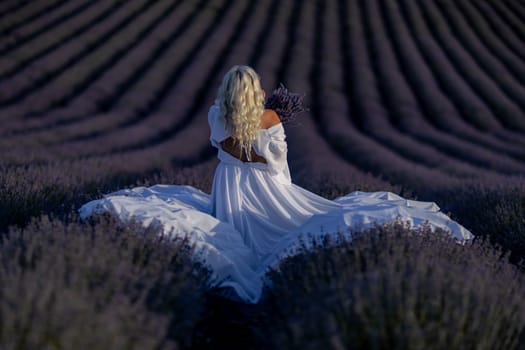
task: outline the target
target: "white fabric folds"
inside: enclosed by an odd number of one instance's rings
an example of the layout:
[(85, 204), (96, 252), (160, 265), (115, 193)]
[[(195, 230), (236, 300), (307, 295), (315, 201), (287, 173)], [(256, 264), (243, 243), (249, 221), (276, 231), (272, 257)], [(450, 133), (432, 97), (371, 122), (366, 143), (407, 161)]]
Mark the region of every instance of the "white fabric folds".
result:
[(230, 135), (220, 115), (218, 106), (212, 105), (208, 117), (211, 132), (210, 139), (212, 145), (217, 148), (220, 162), (216, 168), (211, 195), (190, 186), (170, 185), (159, 185), (122, 190), (108, 194), (103, 198), (86, 203), (79, 210), (81, 217), (86, 218), (96, 213), (111, 212), (123, 221), (134, 218), (146, 225), (160, 225), (166, 234), (189, 237), (198, 250), (195, 256), (212, 269), (212, 286), (231, 287), (242, 301), (249, 303), (257, 303), (261, 296), (264, 275), (268, 268), (276, 265), (298, 245), (303, 234), (317, 236), (342, 233), (348, 236), (350, 229), (365, 229), (375, 225), (399, 219), (416, 226), (428, 223), (431, 227), (448, 230), (457, 240), (465, 240), (473, 237), (469, 231), (440, 211), (436, 203), (408, 200), (389, 192), (354, 192), (331, 201), (308, 191), (292, 183), (286, 157), (287, 151), (284, 128), (280, 123), (268, 129), (261, 129), (253, 150), (266, 159), (267, 163), (244, 163), (221, 149), (220, 142)]

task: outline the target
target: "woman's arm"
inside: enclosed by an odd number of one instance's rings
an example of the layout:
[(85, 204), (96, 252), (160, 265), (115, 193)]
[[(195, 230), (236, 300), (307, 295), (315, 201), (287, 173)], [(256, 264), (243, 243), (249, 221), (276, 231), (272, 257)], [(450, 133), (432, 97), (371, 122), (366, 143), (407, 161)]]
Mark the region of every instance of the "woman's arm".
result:
[(275, 110), (269, 109), (265, 109), (262, 115), (261, 116), (261, 128), (266, 129), (267, 129), (277, 124), (281, 123), (281, 121), (278, 115)]

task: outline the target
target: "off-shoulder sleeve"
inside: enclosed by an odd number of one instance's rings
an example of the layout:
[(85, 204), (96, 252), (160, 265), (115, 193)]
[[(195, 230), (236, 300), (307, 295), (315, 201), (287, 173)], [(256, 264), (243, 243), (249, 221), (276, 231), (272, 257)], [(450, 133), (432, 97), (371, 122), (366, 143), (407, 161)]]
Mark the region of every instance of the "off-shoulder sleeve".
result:
[(224, 119), (220, 114), (219, 105), (215, 104), (210, 107), (208, 114), (208, 121), (210, 129), (210, 141), (212, 145), (217, 148), (220, 148), (220, 142), (229, 137), (230, 133), (226, 127), (226, 123)]
[(287, 159), (287, 150), (286, 136), (282, 124), (278, 124), (268, 129), (262, 129), (260, 134), (254, 146), (256, 152), (265, 158), (267, 163), (267, 169), (273, 176), (277, 176), (282, 182), (289, 183), (291, 182)]

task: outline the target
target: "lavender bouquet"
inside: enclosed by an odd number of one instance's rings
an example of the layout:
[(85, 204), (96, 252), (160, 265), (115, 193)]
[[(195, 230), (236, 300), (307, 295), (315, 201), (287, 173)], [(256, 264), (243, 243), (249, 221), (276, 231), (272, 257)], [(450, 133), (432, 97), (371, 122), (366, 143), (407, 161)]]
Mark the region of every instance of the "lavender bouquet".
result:
[(272, 109), (276, 111), (280, 118), (282, 123), (287, 123), (296, 119), (296, 117), (298, 114), (308, 110), (308, 109), (304, 107), (304, 94), (294, 93), (288, 91), (284, 84), (280, 83), (278, 88), (275, 89), (270, 96), (266, 98), (265, 104), (265, 108)]

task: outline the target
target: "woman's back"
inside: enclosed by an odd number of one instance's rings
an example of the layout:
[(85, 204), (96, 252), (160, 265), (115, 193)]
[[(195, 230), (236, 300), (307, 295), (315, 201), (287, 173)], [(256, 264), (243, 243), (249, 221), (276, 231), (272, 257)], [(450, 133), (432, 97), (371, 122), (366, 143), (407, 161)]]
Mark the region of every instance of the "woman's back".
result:
[[(245, 151), (241, 144), (235, 139), (231, 136), (230, 136), (220, 142), (221, 147), (224, 151), (237, 158), (243, 162), (252, 162), (267, 163), (266, 159), (255, 151), (253, 147)], [(276, 112), (270, 109), (266, 109), (260, 117), (261, 129), (268, 129), (281, 123), (281, 122)], [(249, 152), (250, 156), (246, 153)]]
[(261, 127), (250, 151), (251, 156), (248, 160), (247, 153), (243, 151), (241, 145), (231, 136), (231, 132), (226, 124), (226, 120), (221, 114), (218, 106), (215, 104), (210, 107), (208, 115), (208, 120), (210, 128), (210, 141), (212, 145), (218, 149), (218, 157), (223, 163), (246, 167), (253, 167), (266, 170), (272, 175), (278, 176), (280, 182), (291, 183), (287, 161), (287, 150), (286, 137), (284, 129), (277, 114), (272, 110), (265, 110), (260, 117), (261, 123)]

